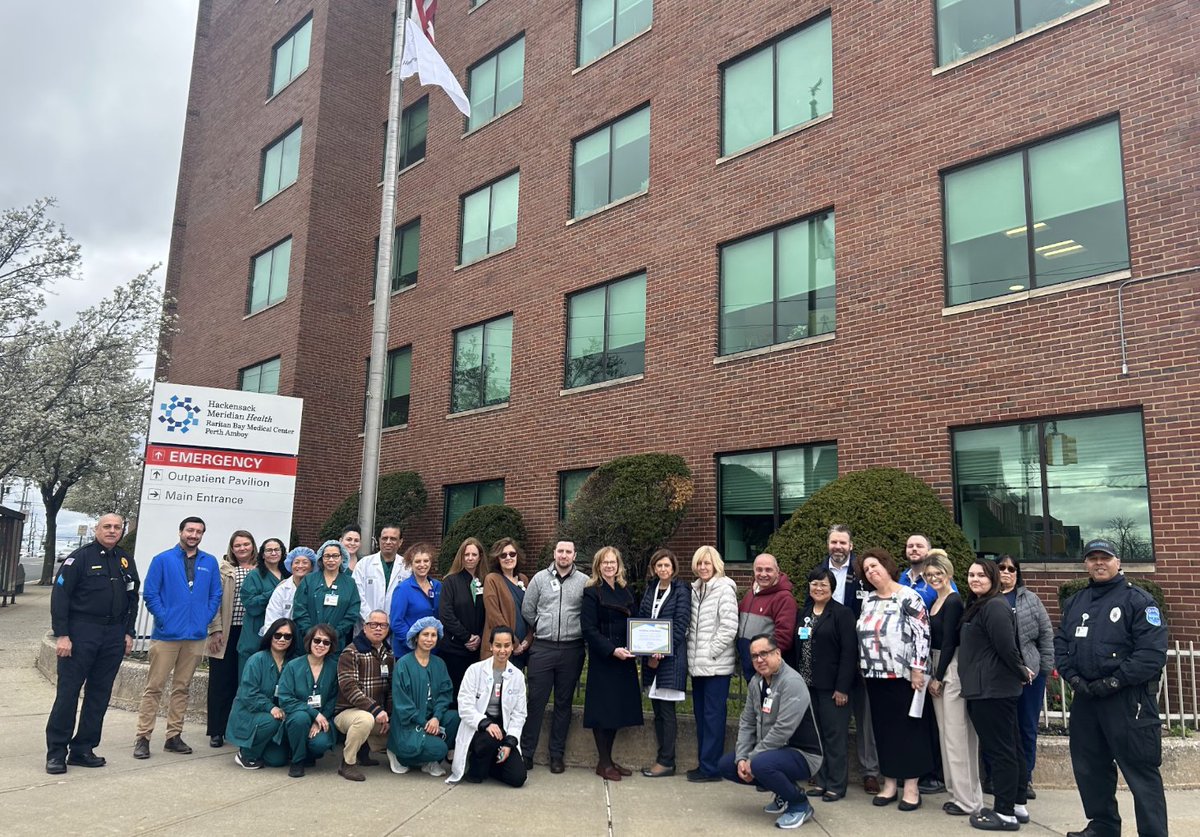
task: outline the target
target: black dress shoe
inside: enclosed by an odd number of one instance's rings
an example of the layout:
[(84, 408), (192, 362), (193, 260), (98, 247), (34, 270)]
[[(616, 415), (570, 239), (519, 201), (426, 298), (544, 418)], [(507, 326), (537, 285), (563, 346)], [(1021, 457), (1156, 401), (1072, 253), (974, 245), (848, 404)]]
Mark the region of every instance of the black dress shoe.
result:
[(1028, 800), (1032, 800), (1036, 799), (1036, 793), (1031, 783), (1026, 786), (1026, 796)]
[(46, 772), (52, 775), (65, 774), (67, 771), (66, 761), (60, 757), (53, 757), (46, 760)]
[(899, 795), (898, 793), (888, 797), (877, 795), (872, 798), (872, 804), (877, 807), (884, 807), (897, 801)]
[(357, 756), (357, 763), (361, 766), (376, 766), (381, 762), (371, 757), (369, 745), (363, 745), (360, 749)]
[(522, 757), (525, 768), (527, 772), (533, 770), (533, 757), (528, 755), (521, 756)]
[(554, 774), (562, 774), (565, 770), (564, 760), (560, 757), (550, 757), (549, 764), (550, 772)]
[(135, 746), (133, 750), (133, 757), (136, 759), (150, 759), (149, 742), (148, 738), (141, 737), (135, 740)]
[(910, 803), (902, 799), (899, 801), (898, 808), (901, 811), (914, 811), (921, 807), (922, 801), (919, 796), (917, 800), (918, 801)]
[(1081, 831), (1071, 831), (1066, 833), (1066, 837), (1102, 837), (1101, 833), (1092, 828), (1090, 824)]
[(73, 751), (70, 752), (66, 764), (81, 766), (91, 768), (98, 768), (106, 765), (106, 759), (96, 755), (90, 750)]
[(191, 754), (193, 751), (191, 747), (185, 743), (179, 735), (166, 739), (164, 746), (165, 751), (181, 754)]
[(220, 748), (224, 746), (224, 737), (221, 735), (211, 735), (210, 738), (210, 748)]
[(944, 783), (939, 780), (933, 779), (920, 781), (918, 784), (918, 789), (921, 794), (934, 794), (945, 793), (947, 789)]
[(292, 778), (300, 778), (305, 776), (305, 767), (303, 763), (294, 762), (289, 765), (288, 776)]

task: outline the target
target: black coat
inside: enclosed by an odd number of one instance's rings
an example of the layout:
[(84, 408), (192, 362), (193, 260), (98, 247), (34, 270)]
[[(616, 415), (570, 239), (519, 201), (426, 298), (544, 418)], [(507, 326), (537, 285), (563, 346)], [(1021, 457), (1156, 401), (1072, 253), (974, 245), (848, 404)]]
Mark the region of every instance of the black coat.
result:
[(1013, 697), (1020, 696), (1027, 681), (1027, 674), (1017, 640), (1014, 614), (1003, 596), (997, 594), (976, 607), (969, 607), (960, 628), (960, 639), (957, 655), (962, 697), (968, 700)]
[[(661, 607), (657, 618), (672, 621), (672, 655), (662, 658), (656, 667), (647, 666), (648, 657), (641, 657), (643, 686), (649, 688), (656, 678), (658, 687), (684, 691), (686, 687), (687, 671), (687, 632), (690, 626), (691, 612), (691, 589), (677, 578), (670, 582), (670, 591)], [(645, 591), (638, 614), (639, 618), (647, 619), (652, 618), (652, 609), (658, 584), (656, 580)]]
[(466, 569), (443, 578), (439, 609), (439, 617), (444, 627), (444, 633), (439, 646), (439, 653), (478, 658), (479, 651), (468, 651), (464, 645), (472, 635), (482, 636), (485, 617), (482, 583), (478, 595), (472, 598), (471, 589), (472, 576)]
[(585, 587), (580, 618), (582, 632), (588, 648), (588, 673), (586, 682), (583, 724), (585, 728), (615, 729), (643, 724), (643, 715), (636, 659), (620, 660), (612, 656), (615, 648), (628, 646), (627, 623), (634, 606), (633, 594), (625, 587), (613, 588), (603, 581), (599, 585)]
[(830, 599), (819, 618), (814, 617), (811, 600), (798, 610), (796, 636), (787, 661), (799, 672), (804, 642), (800, 637), (800, 630), (808, 626), (811, 631), (808, 641), (812, 646), (812, 681), (809, 685), (813, 688), (825, 691), (836, 691), (849, 695), (859, 673), (858, 644), (855, 619), (850, 608)]

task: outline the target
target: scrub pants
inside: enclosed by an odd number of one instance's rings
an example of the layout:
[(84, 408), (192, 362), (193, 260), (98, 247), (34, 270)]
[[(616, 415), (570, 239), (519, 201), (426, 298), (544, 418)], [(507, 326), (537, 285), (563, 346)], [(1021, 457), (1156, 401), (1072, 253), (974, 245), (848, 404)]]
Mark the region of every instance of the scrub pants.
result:
[(287, 716), (284, 721), (285, 734), (291, 753), (291, 763), (302, 763), (308, 760), (316, 760), (334, 747), (334, 724), (330, 722), (328, 731), (320, 732), (313, 738), (307, 737), (314, 721), (305, 713), (295, 713)]
[[(286, 744), (276, 743), (274, 739), (285, 723), (276, 719), (268, 712), (253, 713), (252, 720), (254, 727), (250, 745), (240, 747), (243, 757), (255, 760), (261, 760), (271, 767), (282, 767), (289, 763), (289, 749)], [(232, 738), (227, 729), (225, 738)]]
[(422, 739), (420, 748), (416, 756), (407, 758), (397, 756), (397, 760), (402, 764), (408, 767), (419, 767), (425, 763), (442, 761), (446, 758), (449, 748), (447, 742), (455, 740), (460, 722), (457, 712), (449, 710), (445, 722), (440, 726), (446, 738), (439, 735), (431, 735), (421, 732)]

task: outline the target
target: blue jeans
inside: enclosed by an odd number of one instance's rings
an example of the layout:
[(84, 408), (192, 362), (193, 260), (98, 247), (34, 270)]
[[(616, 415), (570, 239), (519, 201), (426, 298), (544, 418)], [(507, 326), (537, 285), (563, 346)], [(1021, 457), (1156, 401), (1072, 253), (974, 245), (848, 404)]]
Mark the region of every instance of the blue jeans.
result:
[[(791, 806), (807, 807), (806, 795), (796, 784), (811, 777), (808, 762), (800, 751), (789, 748), (761, 752), (750, 759), (750, 769), (755, 778), (753, 784), (765, 788), (787, 802)], [(727, 753), (719, 760), (719, 771), (722, 778), (742, 784), (751, 784), (742, 781), (737, 772), (735, 753)]]
[(696, 724), (699, 771), (708, 776), (720, 775), (719, 761), (724, 748), (727, 714), (727, 703), (731, 679), (731, 674), (701, 677), (692, 677), (693, 697), (693, 707)]

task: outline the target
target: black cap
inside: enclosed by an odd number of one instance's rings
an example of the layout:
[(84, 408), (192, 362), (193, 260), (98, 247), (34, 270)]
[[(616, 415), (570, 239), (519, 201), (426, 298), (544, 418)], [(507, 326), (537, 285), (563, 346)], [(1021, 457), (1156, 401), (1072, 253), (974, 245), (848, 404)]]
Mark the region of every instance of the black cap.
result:
[(1106, 539), (1101, 538), (1089, 541), (1083, 547), (1082, 553), (1085, 558), (1091, 553), (1096, 552), (1103, 553), (1115, 558), (1120, 558), (1116, 545), (1112, 542)]

